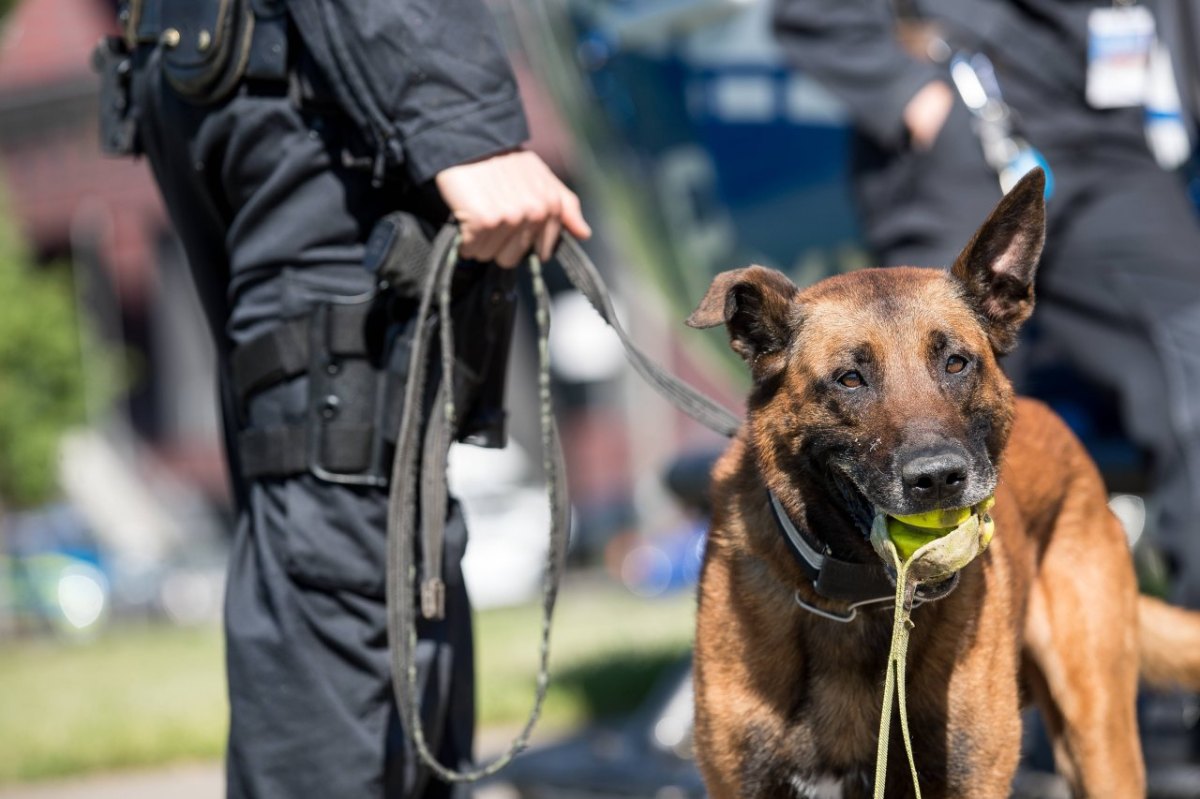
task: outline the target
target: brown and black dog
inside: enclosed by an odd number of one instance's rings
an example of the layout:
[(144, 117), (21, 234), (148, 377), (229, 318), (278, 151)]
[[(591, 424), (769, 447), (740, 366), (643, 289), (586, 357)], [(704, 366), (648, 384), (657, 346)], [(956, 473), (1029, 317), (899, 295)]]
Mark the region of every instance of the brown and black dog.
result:
[[(702, 576), (695, 653), (696, 753), (712, 797), (870, 796), (892, 615), (888, 601), (844, 624), (800, 606), (846, 615), (850, 605), (819, 594), (783, 535), (767, 489), (803, 538), (843, 562), (883, 565), (867, 540), (873, 517), (973, 506), (994, 494), (995, 538), (986, 552), (961, 571), (952, 594), (914, 609), (907, 673), (908, 709), (924, 797), (1007, 797), (1017, 768), (1023, 703), (1036, 701), (1050, 729), (1060, 770), (1079, 796), (1130, 799), (1146, 793), (1134, 706), (1138, 677), (1200, 689), (1200, 617), (1139, 596), (1123, 530), (1107, 508), (1104, 484), (1081, 444), (1051, 411), (1034, 401), (1018, 399), (997, 364), (1033, 308), (1033, 277), (1044, 239), (1044, 177), (1039, 169), (1005, 196), (949, 271), (908, 267), (863, 270), (799, 289), (780, 273), (757, 266), (720, 274), (688, 323), (696, 328), (726, 324), (733, 348), (747, 361), (754, 379), (745, 424), (714, 470), (712, 527)], [(911, 782), (894, 722), (887, 797), (911, 796)]]

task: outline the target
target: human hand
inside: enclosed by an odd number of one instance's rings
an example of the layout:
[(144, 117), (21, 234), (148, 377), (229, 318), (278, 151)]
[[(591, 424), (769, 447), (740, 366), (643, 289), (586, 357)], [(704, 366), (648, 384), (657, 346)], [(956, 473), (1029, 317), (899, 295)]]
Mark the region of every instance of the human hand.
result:
[(565, 186), (536, 154), (519, 149), (444, 169), (434, 177), (438, 189), (460, 226), (461, 236), (460, 254), (464, 257), (482, 261), (494, 261), (503, 267), (515, 267), (532, 248), (543, 261), (549, 259), (564, 228), (578, 239), (588, 239), (592, 232), (582, 215), (578, 197)]
[(946, 121), (953, 104), (953, 95), (949, 86), (943, 81), (935, 80), (922, 87), (909, 101), (904, 109), (903, 118), (913, 144), (916, 149), (927, 150), (931, 148)]

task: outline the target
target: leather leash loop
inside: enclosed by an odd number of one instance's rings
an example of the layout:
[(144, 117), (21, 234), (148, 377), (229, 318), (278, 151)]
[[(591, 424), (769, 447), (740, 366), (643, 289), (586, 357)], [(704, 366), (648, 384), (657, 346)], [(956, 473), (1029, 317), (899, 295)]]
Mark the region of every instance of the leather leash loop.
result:
[[(564, 569), (571, 510), (565, 496), (565, 466), (552, 406), (549, 353), (549, 300), (539, 259), (531, 255), (528, 260), (535, 301), (538, 332), (538, 386), (543, 462), (551, 511), (550, 539), (542, 589), (542, 613), (538, 671), (533, 704), (525, 725), (503, 754), (479, 768), (459, 770), (441, 764), (429, 748), (421, 718), (416, 658), (418, 581), (420, 614), (429, 621), (445, 618), (445, 587), (442, 576), (445, 516), (435, 510), (447, 507), (446, 465), (457, 414), (453, 386), (455, 355), (450, 310), (451, 279), (458, 260), (459, 235), (455, 227), (447, 224), (434, 239), (417, 310), (401, 419), (395, 449), (388, 506), (387, 615), (394, 692), (400, 717), (422, 762), (444, 782), (473, 782), (498, 772), (525, 748), (542, 708), (549, 683), (549, 638), (554, 606)], [(716, 431), (731, 437), (739, 426), (738, 418), (690, 386), (667, 373), (634, 345), (616, 318), (607, 286), (578, 243), (564, 232), (556, 256), (570, 280), (617, 333), (635, 370), (672, 403)], [(434, 319), (437, 323), (441, 361), (429, 421), (422, 435), (421, 411), (427, 390), (428, 365)], [(419, 571), (416, 560), (417, 491), (422, 509), (420, 538), (422, 557)]]

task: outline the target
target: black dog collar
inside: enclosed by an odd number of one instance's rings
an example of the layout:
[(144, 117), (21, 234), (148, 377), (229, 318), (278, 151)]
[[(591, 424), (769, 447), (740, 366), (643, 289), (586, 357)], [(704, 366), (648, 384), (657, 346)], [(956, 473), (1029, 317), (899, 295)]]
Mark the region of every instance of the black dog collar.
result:
[[(768, 495), (773, 515), (789, 549), (819, 595), (830, 600), (847, 602), (853, 605), (869, 604), (879, 601), (891, 601), (895, 594), (894, 582), (889, 576), (881, 560), (870, 563), (851, 562), (834, 557), (824, 545), (810, 541), (792, 522), (775, 494), (768, 489)], [(956, 574), (938, 583), (918, 588), (915, 599), (922, 603), (942, 599), (956, 588), (960, 577)]]

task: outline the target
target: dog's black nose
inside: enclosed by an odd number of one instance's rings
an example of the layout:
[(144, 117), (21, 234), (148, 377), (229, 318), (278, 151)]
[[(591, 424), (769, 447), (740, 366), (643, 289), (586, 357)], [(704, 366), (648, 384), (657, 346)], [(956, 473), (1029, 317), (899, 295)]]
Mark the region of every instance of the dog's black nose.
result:
[(953, 451), (930, 452), (913, 457), (902, 465), (900, 471), (905, 493), (909, 499), (923, 504), (932, 502), (941, 507), (954, 507), (953, 503), (963, 494), (967, 483), (968, 462), (962, 454)]

